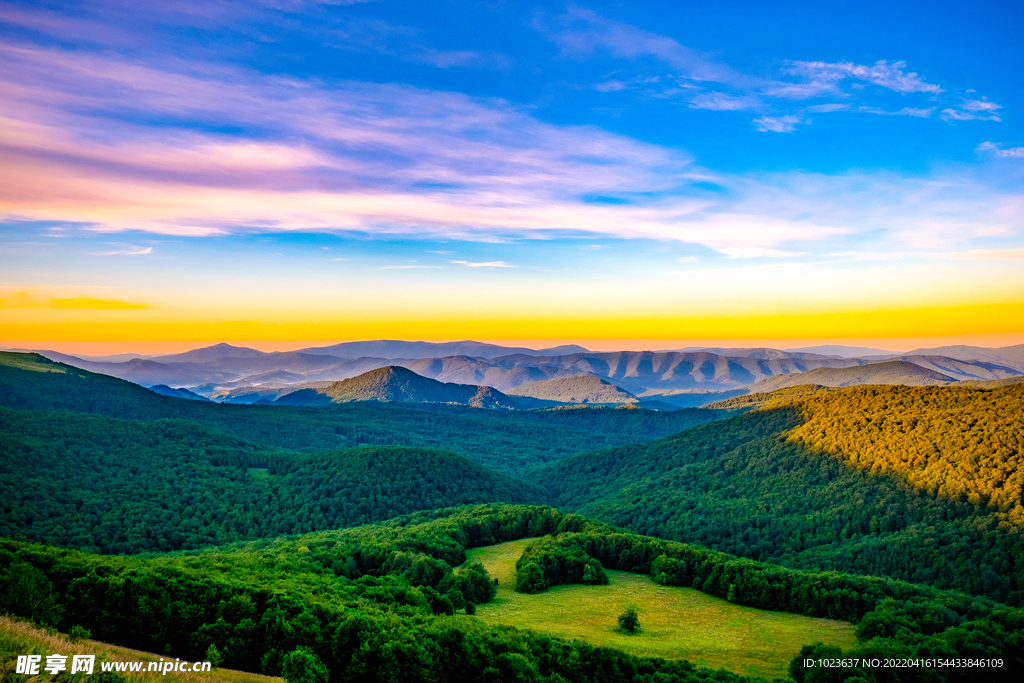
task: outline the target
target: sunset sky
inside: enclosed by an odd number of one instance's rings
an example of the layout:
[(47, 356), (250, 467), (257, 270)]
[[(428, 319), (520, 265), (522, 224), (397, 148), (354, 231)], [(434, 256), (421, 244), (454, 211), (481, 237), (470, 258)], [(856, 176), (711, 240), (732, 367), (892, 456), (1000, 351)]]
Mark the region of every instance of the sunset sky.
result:
[(162, 350), (222, 341), (277, 348), (372, 338), (524, 341), (536, 346), (575, 340), (591, 348), (666, 348), (688, 344), (789, 346), (834, 341), (896, 349), (949, 343), (1024, 344), (1024, 4), (1008, 2), (432, 2), (83, 0), (72, 2), (0, 2), (0, 346), (104, 352)]

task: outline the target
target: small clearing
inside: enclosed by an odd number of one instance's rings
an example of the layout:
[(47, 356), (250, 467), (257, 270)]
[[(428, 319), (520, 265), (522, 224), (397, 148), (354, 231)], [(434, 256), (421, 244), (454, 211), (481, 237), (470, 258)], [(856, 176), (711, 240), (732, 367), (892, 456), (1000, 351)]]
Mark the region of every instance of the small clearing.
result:
[[(690, 588), (657, 585), (649, 576), (608, 570), (610, 584), (605, 586), (570, 585), (553, 587), (537, 595), (515, 593), (515, 563), (532, 538), (469, 550), (468, 562), (480, 562), (499, 583), (495, 601), (477, 607), (476, 617), (490, 625), (507, 625), (543, 631), (559, 637), (582, 640), (595, 645), (615, 648), (638, 656), (688, 660), (699, 665), (767, 679), (789, 677), (788, 665), (803, 645), (818, 642), (849, 648), (855, 644), (854, 627), (849, 623), (740, 606)], [(638, 607), (641, 630), (635, 635), (619, 631), (617, 618), (630, 603)]]

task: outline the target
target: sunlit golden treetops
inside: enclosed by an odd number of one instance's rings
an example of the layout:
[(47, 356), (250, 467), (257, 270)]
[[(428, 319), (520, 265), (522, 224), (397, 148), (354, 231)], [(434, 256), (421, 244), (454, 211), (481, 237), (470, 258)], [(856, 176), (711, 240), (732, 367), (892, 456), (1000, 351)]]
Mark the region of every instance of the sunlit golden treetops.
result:
[(832, 454), (859, 469), (899, 476), (915, 487), (940, 497), (996, 508), (1003, 523), (1024, 528), (1022, 452), (1024, 448), (1024, 385), (1019, 384), (989, 391), (956, 387), (866, 386), (816, 394), (799, 402), (805, 422), (788, 432), (789, 441)]

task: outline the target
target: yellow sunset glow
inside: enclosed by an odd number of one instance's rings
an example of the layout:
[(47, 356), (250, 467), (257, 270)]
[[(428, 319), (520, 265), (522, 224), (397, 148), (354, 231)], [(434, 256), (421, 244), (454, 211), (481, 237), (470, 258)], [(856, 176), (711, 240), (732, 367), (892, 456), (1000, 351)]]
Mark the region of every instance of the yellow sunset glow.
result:
[(64, 341), (194, 341), (261, 340), (265, 341), (318, 340), (325, 341), (381, 338), (404, 339), (529, 339), (533, 340), (644, 339), (742, 340), (747, 339), (861, 339), (954, 337), (962, 335), (1024, 335), (1024, 302), (938, 306), (751, 315), (636, 317), (536, 317), (527, 319), (497, 315), (366, 320), (349, 318), (293, 320), (271, 319), (202, 322), (192, 319), (135, 321), (131, 320), (77, 321), (72, 325), (54, 321), (0, 323), (0, 334), (4, 339)]

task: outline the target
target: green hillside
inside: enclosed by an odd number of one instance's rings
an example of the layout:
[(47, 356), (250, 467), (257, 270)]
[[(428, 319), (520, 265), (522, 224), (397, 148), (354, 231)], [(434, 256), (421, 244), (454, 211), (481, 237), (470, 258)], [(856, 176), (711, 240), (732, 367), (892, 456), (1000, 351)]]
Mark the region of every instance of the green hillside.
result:
[(801, 384), (781, 389), (777, 389), (769, 392), (755, 393), (731, 397), (723, 400), (708, 404), (706, 408), (733, 411), (744, 411), (753, 409), (780, 406), (822, 392), (827, 392), (835, 389), (813, 384)]
[(710, 424), (649, 444), (622, 447), (573, 456), (530, 476), (550, 489), (556, 504), (647, 534), (705, 544), (735, 554), (797, 567), (831, 568), (956, 588), (1019, 604), (1024, 600), (1024, 546), (1021, 534), (1021, 441), (1024, 434), (1024, 384), (987, 391), (955, 387), (858, 387), (820, 392)]
[[(467, 550), (536, 536), (517, 563), (517, 572), (535, 576), (543, 564), (548, 586), (571, 583), (571, 564), (581, 557), (600, 568), (648, 575), (656, 584), (694, 589), (737, 606), (857, 622), (857, 644), (846, 650), (807, 643), (797, 657), (955, 657), (1002, 658), (1003, 669), (970, 671), (973, 680), (1010, 680), (1024, 671), (1024, 613), (992, 602), (902, 582), (837, 573), (788, 570), (678, 543), (623, 533), (604, 524), (541, 507), (491, 505), (443, 510), (401, 517), (382, 524), (148, 557), (102, 556), (0, 540), (0, 610), (67, 632), (76, 627), (88, 629), (96, 640), (184, 659), (201, 660), (214, 649), (225, 667), (279, 676), (283, 660), (302, 646), (328, 669), (332, 680), (468, 683), (479, 681), (650, 683), (751, 680), (678, 660), (650, 659), (520, 628), (491, 626), (465, 612), (494, 599), (495, 587), (485, 568), (467, 561)], [(958, 680), (956, 669), (921, 671), (930, 680)]]

